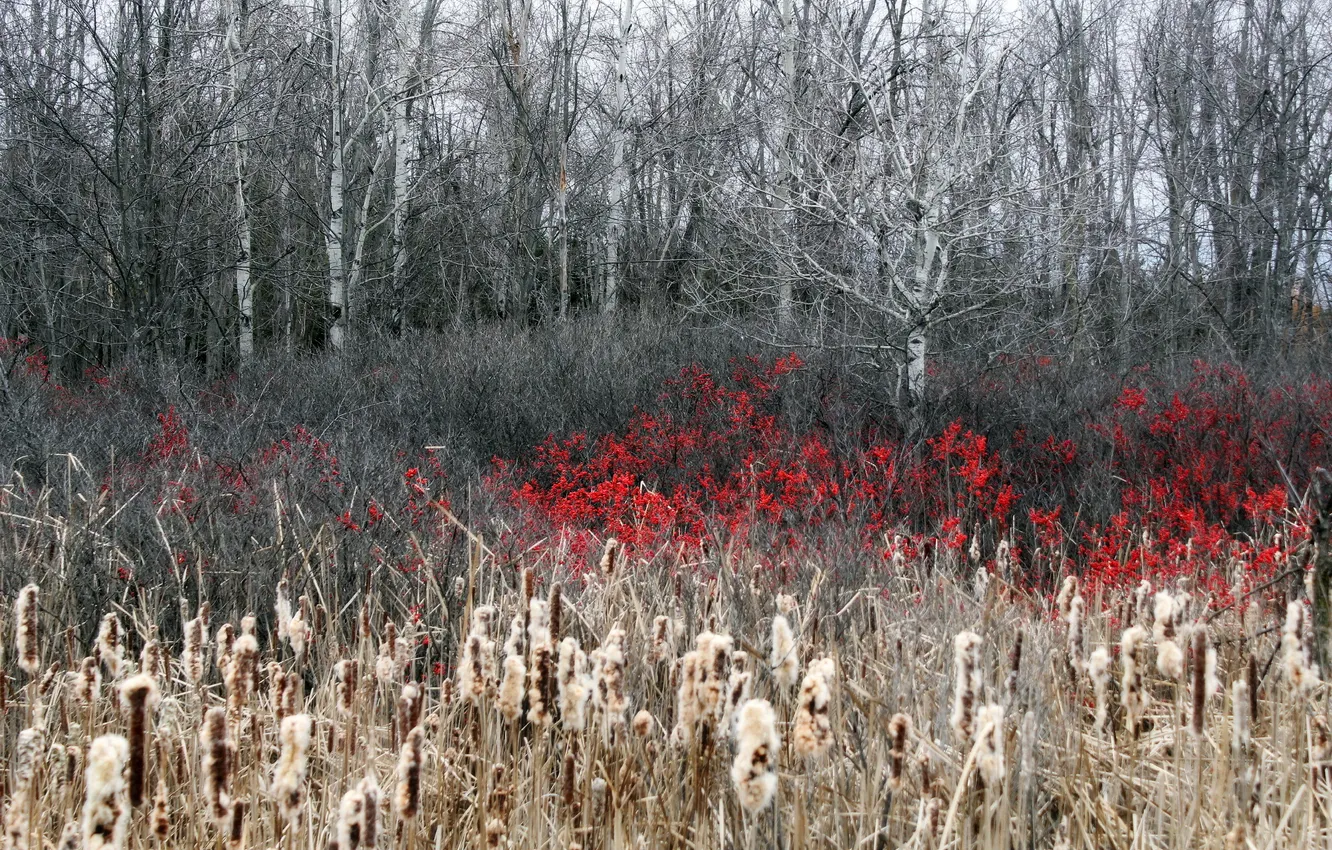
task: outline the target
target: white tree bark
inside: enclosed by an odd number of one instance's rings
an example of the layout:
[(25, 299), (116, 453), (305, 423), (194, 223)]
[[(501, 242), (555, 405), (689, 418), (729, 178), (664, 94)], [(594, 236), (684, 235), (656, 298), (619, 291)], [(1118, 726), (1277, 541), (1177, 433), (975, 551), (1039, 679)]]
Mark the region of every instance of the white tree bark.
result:
[(232, 5), (228, 11), (228, 27), (224, 40), (225, 57), (229, 72), (229, 98), (236, 117), (232, 125), (232, 155), (234, 166), (234, 210), (236, 231), (238, 242), (234, 278), (239, 320), (238, 353), (242, 364), (252, 359), (254, 352), (253, 292), (251, 282), (251, 229), (246, 190), (246, 142), (247, 134), (239, 104), (242, 81), (246, 78), (244, 42), (245, 23), (240, 6)]
[(342, 61), (342, 0), (330, 0), (328, 31), (330, 42), (330, 82), (331, 86), (329, 172), (329, 218), (325, 234), (325, 241), (329, 267), (328, 288), (328, 302), (330, 313), (330, 324), (328, 330), (328, 342), (336, 350), (343, 350), (347, 340), (347, 292), (344, 261), (345, 219), (344, 208), (344, 170), (343, 107), (341, 71)]
[[(780, 0), (781, 40), (780, 58), (782, 82), (782, 116), (779, 126), (778, 154), (779, 172), (776, 193), (780, 218), (779, 237), (786, 245), (793, 234), (795, 215), (792, 195), (796, 182), (794, 154), (795, 90), (795, 54), (796, 34), (794, 0)], [(778, 268), (777, 300), (778, 322), (785, 326), (791, 319), (793, 296), (793, 269)]]
[(621, 282), (620, 271), (620, 251), (627, 225), (627, 206), (630, 176), (625, 154), (628, 141), (627, 102), (627, 75), (628, 45), (633, 23), (633, 0), (621, 0), (620, 14), (615, 47), (616, 53), (616, 74), (614, 100), (614, 126), (612, 140), (612, 171), (609, 189), (609, 213), (606, 252), (606, 276), (602, 307), (604, 312), (613, 312), (617, 307)]

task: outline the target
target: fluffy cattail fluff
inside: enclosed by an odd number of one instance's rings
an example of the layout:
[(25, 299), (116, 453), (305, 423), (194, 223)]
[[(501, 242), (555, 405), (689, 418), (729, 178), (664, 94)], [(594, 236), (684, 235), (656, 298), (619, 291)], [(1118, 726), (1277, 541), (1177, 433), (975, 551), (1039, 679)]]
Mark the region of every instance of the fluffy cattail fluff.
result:
[(101, 685), (101, 673), (100, 666), (96, 658), (89, 656), (82, 660), (79, 673), (75, 685), (75, 695), (82, 704), (89, 705), (95, 701), (100, 691)]
[(800, 688), (792, 735), (793, 745), (798, 754), (807, 757), (820, 757), (826, 752), (832, 741), (832, 733), (829, 715), (832, 681), (835, 675), (835, 664), (832, 659), (824, 657), (811, 662)]
[(83, 850), (124, 850), (129, 817), (124, 771), (129, 755), (129, 744), (123, 736), (106, 735), (95, 739), (89, 747), (87, 760), (85, 802), (83, 810)]
[(243, 635), (234, 642), (230, 660), (224, 672), (224, 681), (227, 691), (229, 708), (235, 717), (248, 703), (258, 669), (258, 644), (253, 636)]
[(118, 615), (114, 612), (108, 612), (101, 621), (97, 638), (97, 645), (101, 655), (101, 659), (110, 675), (114, 679), (119, 677), (123, 669), (124, 648), (121, 624)]
[(1066, 621), (1070, 618), (1072, 601), (1078, 594), (1078, 582), (1075, 576), (1066, 576), (1056, 600), (1060, 618)]
[(1068, 631), (1068, 646), (1069, 660), (1075, 672), (1079, 673), (1085, 668), (1084, 633), (1084, 618), (1085, 604), (1082, 596), (1075, 594), (1069, 602), (1067, 619)]
[(278, 641), (286, 641), (289, 637), (289, 625), (293, 615), (293, 609), (288, 594), (288, 583), (286, 578), (281, 578), (278, 583), (276, 590), (275, 611), (275, 627)]
[(161, 645), (157, 639), (150, 639), (145, 642), (140, 654), (140, 671), (151, 676), (156, 680), (160, 680), (164, 671)]
[(903, 782), (905, 761), (908, 743), (912, 728), (912, 722), (910, 716), (899, 712), (891, 718), (888, 728), (888, 735), (891, 745), (889, 753), (889, 768), (888, 777), (890, 789), (895, 792), (901, 790)]
[(561, 721), (566, 730), (573, 732), (581, 731), (585, 726), (586, 706), (591, 693), (587, 683), (586, 662), (586, 655), (582, 652), (576, 639), (571, 637), (565, 637), (561, 642), (557, 670), (557, 675)]
[(306, 713), (284, 717), (281, 723), (279, 736), (281, 751), (274, 771), (271, 789), (284, 819), (294, 827), (298, 825), (305, 806), (309, 748), (311, 743), (313, 724), (312, 717)]
[(152, 676), (142, 673), (127, 680), (121, 685), (119, 694), (121, 708), (128, 718), (129, 767), (128, 778), (128, 791), (130, 804), (133, 808), (141, 805), (144, 799), (145, 778), (147, 766), (147, 732), (151, 713), (160, 699), (157, 686)]
[(714, 722), (721, 719), (725, 708), (725, 693), (728, 680), (733, 640), (730, 636), (703, 631), (696, 639), (696, 646), (699, 653), (699, 661), (695, 668), (694, 696), (698, 703), (697, 711), (698, 717), (706, 722)]
[(1318, 790), (1325, 793), (1328, 785), (1332, 783), (1332, 730), (1329, 726), (1327, 715), (1319, 714), (1311, 720), (1310, 767), (1313, 783)]
[(692, 739), (694, 728), (698, 720), (698, 706), (695, 694), (697, 668), (700, 663), (700, 654), (698, 650), (691, 650), (682, 657), (677, 695), (677, 725), (672, 734), (673, 739), (687, 745)]
[(20, 668), (32, 678), (41, 671), (38, 598), (39, 589), (36, 584), (30, 584), (22, 588), (15, 602), (16, 649)]
[(368, 775), (357, 785), (363, 800), (360, 834), (361, 846), (367, 848), (375, 848), (378, 842), (381, 808), (381, 793), (377, 782), (373, 776)]
[(788, 690), (796, 684), (799, 668), (799, 660), (791, 626), (786, 617), (779, 614), (773, 618), (771, 630), (771, 649), (769, 662), (778, 686)]
[(206, 626), (202, 617), (197, 617), (186, 622), (184, 629), (184, 644), (181, 660), (182, 669), (187, 680), (192, 684), (199, 685), (202, 681), (204, 673), (203, 645)]
[(1310, 656), (1304, 637), (1304, 626), (1305, 612), (1303, 602), (1294, 599), (1287, 605), (1287, 616), (1283, 627), (1281, 644), (1287, 680), (1298, 694), (1307, 695), (1318, 683), (1318, 670), (1310, 663)]
[(1092, 682), (1096, 703), (1094, 729), (1097, 733), (1104, 731), (1108, 710), (1107, 699), (1110, 676), (1111, 656), (1105, 647), (1098, 647), (1092, 654), (1088, 662), (1087, 669)]
[(782, 744), (777, 731), (775, 713), (767, 700), (749, 700), (739, 708), (736, 735), (736, 754), (730, 771), (740, 804), (751, 813), (763, 810), (772, 802), (777, 786), (777, 776), (773, 769)]
[(1174, 639), (1174, 625), (1175, 599), (1168, 593), (1163, 591), (1157, 593), (1154, 598), (1154, 607), (1153, 640), (1158, 646), (1166, 641)]
[(723, 717), (724, 724), (733, 735), (735, 730), (728, 728), (736, 724), (738, 708), (750, 699), (750, 692), (752, 673), (745, 669), (745, 660), (748, 656), (746, 652), (739, 651), (733, 654), (732, 663), (732, 671), (727, 685), (726, 707)]
[(231, 808), (230, 785), (235, 759), (235, 745), (229, 734), (226, 709), (221, 706), (210, 708), (205, 715), (199, 737), (201, 756), (201, 792), (210, 817), (219, 828), (225, 828)]
[(599, 697), (599, 704), (602, 710), (607, 734), (613, 729), (624, 726), (627, 707), (623, 681), (625, 661), (623, 650), (625, 631), (615, 627), (609, 632), (605, 641), (601, 648), (601, 659), (596, 691)]
[(57, 850), (83, 850), (83, 846), (80, 825), (77, 821), (69, 821), (65, 825), (62, 831)]
[(422, 690), (420, 686), (409, 681), (402, 688), (397, 704), (397, 715), (398, 727), (402, 734), (420, 724), (423, 708)]
[(1005, 680), (1005, 691), (1006, 699), (1011, 703), (1016, 699), (1021, 663), (1024, 635), (1022, 631), (1018, 630), (1015, 635), (1013, 644), (1009, 653), (1009, 671)]
[(424, 730), (418, 726), (408, 731), (401, 748), (397, 769), (397, 780), (394, 798), (395, 808), (401, 818), (410, 820), (416, 816), (419, 809)]
[(288, 623), (288, 638), (294, 655), (298, 664), (303, 663), (307, 651), (310, 635), (310, 628), (307, 622), (301, 614), (297, 613)]
[(1126, 727), (1135, 738), (1137, 735), (1140, 722), (1150, 701), (1144, 686), (1142, 666), (1142, 648), (1147, 638), (1147, 631), (1139, 626), (1133, 626), (1123, 632), (1121, 643), (1121, 662), (1123, 666), (1123, 673), (1121, 683), (1121, 702), (1126, 711)]
[(1176, 600), (1164, 591), (1155, 596), (1155, 620), (1153, 630), (1153, 637), (1157, 645), (1157, 669), (1164, 677), (1176, 682), (1182, 678), (1184, 670), (1184, 657), (1183, 652), (1174, 640), (1176, 633)]
[(1249, 712), (1249, 688), (1247, 682), (1238, 678), (1232, 685), (1232, 726), (1231, 757), (1236, 769), (1237, 777), (1242, 780), (1246, 779), (1249, 766), (1249, 757), (1252, 751), (1251, 726), (1251, 718)]
[(465, 645), (459, 671), (460, 696), (465, 700), (478, 704), (493, 686), (495, 677), (494, 641), (489, 638), (489, 626), (496, 610), (489, 606), (481, 606), (473, 611), (471, 630)]
[(775, 602), (778, 613), (783, 616), (789, 616), (795, 611), (798, 606), (796, 598), (792, 595), (781, 593), (779, 592), (776, 596)]
[(954, 701), (950, 724), (957, 739), (962, 742), (970, 741), (973, 733), (975, 705), (979, 697), (982, 684), (980, 668), (980, 650), (982, 639), (973, 632), (965, 631), (956, 635), (954, 643), (955, 685)]
[(225, 673), (229, 663), (235, 640), (234, 627), (229, 623), (223, 623), (219, 628), (215, 637), (215, 661), (217, 668)]
[(5, 814), (4, 825), (4, 839), (6, 848), (14, 850), (26, 850), (29, 846), (29, 828), (31, 819), (30, 792), (33, 786), (39, 757), (44, 749), (45, 736), (39, 728), (28, 728), (19, 733), (13, 758), (13, 784), (9, 807)]
[(646, 709), (640, 709), (633, 718), (631, 724), (631, 728), (634, 734), (640, 738), (647, 738), (651, 733), (655, 722), (651, 713)]
[(508, 720), (512, 722), (516, 721), (521, 713), (527, 671), (523, 657), (517, 653), (506, 656), (503, 666), (503, 678), (500, 686), (497, 707), (500, 713)]
[(649, 664), (656, 664), (674, 657), (673, 632), (669, 616), (657, 615), (654, 619), (650, 648), (646, 658)]
[(153, 835), (159, 842), (164, 842), (169, 838), (171, 826), (168, 789), (164, 777), (159, 777), (150, 818), (150, 828)]
[(358, 664), (356, 660), (343, 659), (334, 664), (335, 687), (337, 711), (339, 715), (345, 718), (350, 716), (353, 710), (357, 683), (357, 670)]
[(1150, 582), (1143, 579), (1135, 590), (1133, 596), (1133, 612), (1138, 621), (1143, 623), (1147, 622), (1151, 612), (1150, 608), (1153, 597), (1153, 588)]
[(340, 801), (336, 830), (338, 850), (357, 850), (361, 845), (361, 834), (365, 801), (364, 794), (356, 787), (345, 792)]
[(1002, 782), (1006, 773), (1003, 738), (1003, 706), (998, 704), (989, 704), (979, 709), (977, 713), (978, 740), (979, 750), (977, 760), (977, 770), (988, 787), (997, 787)]

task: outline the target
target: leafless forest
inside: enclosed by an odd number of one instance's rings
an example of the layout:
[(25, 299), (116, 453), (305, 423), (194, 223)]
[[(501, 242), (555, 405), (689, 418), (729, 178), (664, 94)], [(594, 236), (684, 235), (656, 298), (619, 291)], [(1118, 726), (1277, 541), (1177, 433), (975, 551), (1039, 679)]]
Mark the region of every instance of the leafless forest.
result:
[(618, 1), (273, 0), (7, 0), (0, 10), (0, 337), (38, 343), (68, 375), (136, 355), (195, 360), (221, 375), (257, 352), (350, 346), (355, 339), (500, 319), (521, 325), (644, 306), (754, 319), (767, 341), (851, 347), (890, 372), (905, 401), (923, 396), (931, 356), (964, 348), (986, 355), (1053, 343), (1098, 366), (1204, 348), (1231, 358), (1263, 357), (1317, 330), (1329, 271), (1329, 171), (1332, 167), (1332, 24), (1326, 4), (1304, 0), (1056, 0), (1004, 6), (940, 0)]

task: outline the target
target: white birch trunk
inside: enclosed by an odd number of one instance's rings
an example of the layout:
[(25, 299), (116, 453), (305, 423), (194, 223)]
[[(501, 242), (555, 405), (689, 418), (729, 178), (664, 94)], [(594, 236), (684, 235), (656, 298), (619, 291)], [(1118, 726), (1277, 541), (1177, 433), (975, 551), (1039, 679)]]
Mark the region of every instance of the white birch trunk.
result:
[(391, 292), (395, 300), (393, 307), (394, 323), (400, 330), (403, 324), (405, 281), (405, 274), (409, 258), (405, 235), (411, 178), (409, 158), (410, 141), (407, 113), (409, 99), (405, 92), (395, 98), (392, 116), (392, 139), (394, 150), (393, 206), (392, 231), (391, 237), (393, 257), (392, 284)]
[[(782, 116), (779, 126), (780, 135), (778, 148), (779, 168), (777, 198), (781, 217), (779, 235), (782, 244), (791, 237), (794, 229), (794, 212), (792, 192), (796, 182), (793, 152), (795, 109), (795, 19), (794, 0), (781, 0), (781, 52), (780, 59), (783, 91)], [(778, 266), (778, 320), (783, 326), (790, 322), (793, 300), (793, 280), (789, 269)]]
[(325, 235), (329, 268), (328, 295), (331, 322), (328, 331), (328, 343), (336, 350), (343, 350), (347, 339), (347, 291), (343, 256), (345, 235), (344, 196), (343, 126), (341, 73), (342, 53), (341, 0), (330, 0), (329, 33), (331, 46), (330, 81), (332, 94), (330, 116), (331, 130), (329, 172), (329, 220)]
[(240, 361), (244, 363), (252, 359), (254, 351), (253, 295), (251, 281), (251, 227), (246, 195), (246, 132), (238, 105), (240, 96), (241, 82), (245, 77), (243, 40), (245, 24), (238, 8), (232, 7), (228, 15), (228, 29), (224, 41), (225, 58), (229, 69), (230, 100), (237, 116), (232, 128), (232, 156), (234, 163), (234, 200), (238, 247), (234, 272), (234, 286), (237, 300), (239, 324), (238, 350)]
[(612, 312), (617, 308), (620, 286), (620, 250), (627, 224), (626, 214), (630, 176), (626, 156), (628, 133), (626, 117), (628, 42), (633, 22), (633, 0), (621, 0), (620, 16), (616, 42), (616, 76), (614, 98), (615, 122), (612, 141), (612, 170), (609, 194), (609, 212), (606, 253), (606, 276), (602, 307), (604, 312)]

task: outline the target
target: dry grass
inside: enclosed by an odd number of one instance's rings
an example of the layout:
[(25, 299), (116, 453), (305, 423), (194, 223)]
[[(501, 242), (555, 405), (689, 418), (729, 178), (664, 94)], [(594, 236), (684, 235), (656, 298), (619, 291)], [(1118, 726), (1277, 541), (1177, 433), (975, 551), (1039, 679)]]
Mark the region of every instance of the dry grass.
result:
[[(1332, 842), (1332, 745), (1323, 711), (1327, 693), (1308, 664), (1308, 622), (1281, 600), (1252, 598), (1244, 610), (1216, 612), (1173, 587), (1083, 599), (1071, 585), (1055, 607), (999, 582), (957, 584), (937, 565), (905, 564), (873, 586), (843, 587), (831, 565), (804, 567), (793, 587), (772, 587), (772, 575), (738, 568), (742, 554), (703, 564), (615, 559), (582, 578), (500, 564), (478, 539), (455, 576), (441, 564), (348, 599), (326, 597), (336, 547), (321, 532), (262, 543), (292, 552), (287, 581), (252, 612), (181, 600), (188, 644), (156, 634), (163, 602), (201, 583), (182, 572), (178, 588), (156, 588), (108, 603), (96, 641), (90, 624), (70, 622), (70, 590), (58, 584), (59, 559), (54, 518), (28, 519), (33, 536), (4, 542), (10, 571), (27, 555), (40, 564), (41, 591), (11, 598), (5, 612), (4, 842), (11, 847), (448, 848), (1081, 848), (1318, 847)], [(1130, 625), (1135, 663), (1127, 672), (1118, 645)], [(446, 652), (448, 679), (430, 668)]]

